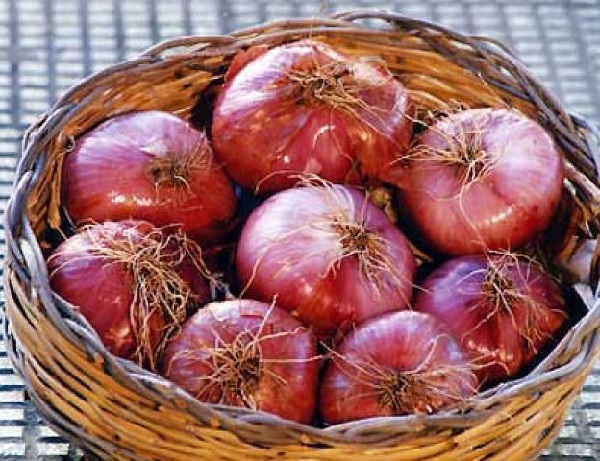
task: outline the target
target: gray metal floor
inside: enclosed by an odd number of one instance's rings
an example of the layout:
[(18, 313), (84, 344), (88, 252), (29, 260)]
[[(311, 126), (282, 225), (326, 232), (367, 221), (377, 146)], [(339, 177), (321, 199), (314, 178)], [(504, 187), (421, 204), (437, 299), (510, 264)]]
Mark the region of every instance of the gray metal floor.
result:
[[(600, 123), (600, 0), (508, 0), (504, 1), (468, 0), (398, 0), (394, 1), (368, 0), (320, 1), (316, 0), (27, 0), (0, 0), (0, 210), (4, 208), (10, 193), (10, 183), (18, 155), (20, 133), (67, 88), (79, 79), (110, 64), (134, 55), (152, 43), (177, 35), (222, 33), (268, 20), (294, 16), (319, 16), (328, 12), (359, 8), (393, 9), (406, 14), (437, 21), (462, 31), (490, 35), (509, 43), (529, 65), (537, 76), (563, 100), (569, 109)], [(34, 410), (25, 400), (21, 383), (12, 371), (3, 346), (0, 341), (0, 460), (44, 460), (75, 459), (75, 452), (39, 421)], [(591, 375), (558, 440), (541, 459), (545, 461), (583, 461), (600, 460), (600, 367)], [(4, 245), (4, 234), (0, 228), (0, 244)]]

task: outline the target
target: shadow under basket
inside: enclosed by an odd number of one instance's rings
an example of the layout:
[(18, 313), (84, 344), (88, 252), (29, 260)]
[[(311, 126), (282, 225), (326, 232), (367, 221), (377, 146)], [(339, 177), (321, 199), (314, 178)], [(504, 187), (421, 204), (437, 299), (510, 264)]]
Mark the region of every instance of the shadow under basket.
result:
[[(121, 460), (265, 460), (269, 459), (352, 460), (522, 460), (534, 458), (556, 437), (573, 402), (600, 353), (600, 306), (597, 300), (599, 207), (597, 131), (583, 119), (567, 113), (506, 47), (488, 38), (465, 36), (434, 24), (386, 12), (356, 11), (322, 19), (298, 19), (264, 25), (222, 36), (180, 38), (158, 44), (138, 57), (103, 70), (70, 89), (25, 135), (13, 193), (6, 213), (5, 330), (9, 354), (40, 414), (52, 428), (94, 457)], [(427, 415), (375, 418), (324, 428), (305, 426), (252, 410), (200, 403), (173, 384), (107, 352), (83, 318), (69, 309), (51, 291), (44, 257), (66, 225), (61, 209), (61, 164), (75, 138), (109, 117), (136, 110), (161, 109), (186, 117), (195, 116), (198, 101), (208, 100), (213, 87), (218, 84), (236, 52), (261, 43), (272, 46), (308, 37), (328, 43), (353, 56), (378, 57), (408, 87), (420, 111), (435, 111), (449, 101), (470, 107), (514, 107), (537, 121), (551, 133), (563, 153), (566, 174), (563, 198), (568, 204), (562, 234), (553, 239), (560, 255), (571, 253), (586, 243), (590, 248), (589, 269), (575, 287), (586, 307), (584, 315), (536, 367), (523, 377), (477, 394), (458, 409)]]

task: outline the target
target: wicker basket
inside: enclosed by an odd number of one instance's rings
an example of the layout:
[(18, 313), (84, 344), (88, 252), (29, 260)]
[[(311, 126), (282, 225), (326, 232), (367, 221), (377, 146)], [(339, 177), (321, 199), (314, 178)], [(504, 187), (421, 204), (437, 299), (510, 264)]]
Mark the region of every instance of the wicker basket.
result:
[(59, 433), (100, 459), (137, 460), (255, 459), (370, 460), (523, 460), (533, 458), (557, 436), (568, 410), (600, 353), (600, 306), (594, 293), (598, 279), (598, 250), (594, 250), (588, 281), (576, 285), (587, 306), (587, 314), (575, 325), (539, 366), (525, 377), (484, 392), (468, 401), (460, 411), (443, 412), (430, 416), (376, 418), (325, 428), (308, 427), (249, 410), (199, 403), (165, 380), (108, 354), (86, 322), (52, 295), (43, 257), (60, 231), (62, 221), (60, 187), (61, 163), (74, 138), (110, 116), (134, 110), (162, 109), (186, 116), (214, 84), (218, 84), (234, 53), (255, 44), (275, 45), (309, 36), (332, 44), (353, 55), (379, 56), (411, 91), (420, 108), (434, 111), (443, 101), (454, 100), (472, 107), (510, 105), (536, 119), (552, 133), (564, 153), (567, 177), (564, 195), (570, 204), (560, 250), (566, 255), (583, 242), (594, 243), (600, 222), (599, 211), (597, 132), (580, 118), (568, 114), (505, 47), (487, 38), (465, 36), (430, 23), (384, 12), (353, 12), (326, 19), (292, 20), (251, 28), (227, 36), (182, 38), (159, 44), (135, 59), (111, 67), (74, 86), (26, 133), (12, 197), (6, 213), (7, 258), (4, 283), (6, 292), (6, 335), (10, 356), (40, 414)]

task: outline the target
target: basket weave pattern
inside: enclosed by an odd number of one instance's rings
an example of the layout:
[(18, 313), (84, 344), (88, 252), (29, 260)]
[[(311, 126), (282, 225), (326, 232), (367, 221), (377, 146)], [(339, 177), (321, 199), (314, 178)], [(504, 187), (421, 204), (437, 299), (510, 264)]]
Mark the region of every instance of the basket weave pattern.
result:
[(133, 460), (258, 459), (365, 460), (423, 460), (529, 459), (536, 455), (556, 437), (572, 403), (600, 352), (600, 307), (594, 294), (598, 276), (598, 248), (592, 260), (589, 285), (579, 285), (589, 311), (534, 371), (522, 378), (482, 393), (467, 402), (460, 412), (369, 419), (326, 428), (308, 427), (244, 409), (198, 403), (174, 385), (126, 361), (111, 357), (84, 319), (61, 302), (50, 289), (44, 256), (62, 225), (60, 178), (62, 162), (74, 139), (107, 118), (135, 110), (160, 109), (188, 117), (200, 96), (220, 81), (236, 51), (261, 43), (271, 46), (307, 37), (322, 40), (351, 55), (379, 57), (409, 89), (420, 110), (435, 110), (451, 99), (470, 107), (511, 106), (540, 121), (552, 134), (563, 152), (574, 220), (572, 236), (594, 237), (599, 229), (600, 193), (598, 187), (597, 132), (583, 120), (569, 114), (502, 45), (484, 37), (466, 37), (436, 25), (389, 13), (353, 12), (322, 20), (295, 20), (266, 25), (219, 37), (187, 37), (159, 44), (137, 58), (106, 69), (73, 87), (26, 133), (12, 197), (6, 213), (7, 263), (5, 272), (6, 308), (5, 331), (11, 358), (39, 412), (55, 430), (102, 459)]

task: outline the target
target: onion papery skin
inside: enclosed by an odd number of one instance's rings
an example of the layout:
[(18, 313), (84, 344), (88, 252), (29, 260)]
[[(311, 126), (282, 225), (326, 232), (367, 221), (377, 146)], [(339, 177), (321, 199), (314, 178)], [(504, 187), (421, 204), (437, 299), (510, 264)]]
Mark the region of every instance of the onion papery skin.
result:
[[(547, 227), (560, 201), (563, 178), (562, 158), (551, 137), (539, 124), (516, 111), (503, 109), (474, 109), (461, 111), (439, 120), (418, 138), (416, 145), (406, 157), (407, 161), (398, 171), (401, 178), (397, 183), (401, 190), (401, 201), (422, 239), (432, 250), (448, 255), (457, 255), (481, 253), (487, 250), (516, 249), (532, 239)], [(475, 151), (485, 153), (475, 163), (471, 163), (472, 168), (468, 174), (465, 165), (439, 155), (440, 151), (448, 154), (452, 148), (465, 151), (458, 146), (466, 143)]]
[(190, 237), (205, 242), (217, 240), (225, 233), (236, 210), (236, 197), (230, 180), (215, 160), (206, 135), (175, 115), (159, 111), (139, 111), (115, 117), (104, 122), (77, 140), (72, 151), (67, 154), (64, 162), (62, 182), (64, 202), (69, 216), (76, 224), (131, 219), (146, 220), (159, 227), (177, 225)]
[(264, 195), (290, 187), (298, 182), (298, 176), (314, 174), (335, 183), (357, 183), (366, 179), (386, 180), (388, 172), (399, 157), (407, 151), (411, 141), (413, 107), (408, 90), (391, 75), (382, 65), (346, 56), (324, 43), (310, 40), (303, 40), (266, 50), (262, 47), (245, 52), (233, 62), (227, 80), (215, 106), (212, 128), (212, 137), (215, 153), (233, 179), (244, 187)]
[(400, 311), (386, 314), (366, 322), (350, 332), (332, 356), (325, 373), (320, 390), (320, 413), (326, 424), (336, 424), (365, 418), (411, 414), (430, 414), (452, 405), (458, 405), (476, 391), (477, 381), (471, 370), (467, 356), (442, 323), (430, 315), (411, 311)]
[[(172, 341), (165, 352), (161, 368), (163, 375), (183, 388), (198, 400), (214, 403), (246, 407), (275, 414), (287, 419), (307, 424), (312, 423), (317, 391), (318, 358), (315, 339), (310, 330), (277, 306), (246, 299), (235, 299), (207, 305), (188, 320), (180, 332)], [(241, 377), (246, 380), (238, 381), (233, 377)], [(232, 359), (236, 366), (231, 368)]]
[[(416, 264), (409, 242), (381, 210), (367, 200), (362, 192), (341, 185), (301, 187), (280, 192), (270, 197), (250, 215), (242, 230), (236, 256), (237, 274), (246, 296), (268, 302), (276, 300), (277, 304), (314, 329), (320, 339), (336, 337), (368, 318), (388, 311), (405, 309), (410, 305)], [(375, 246), (361, 256), (349, 246), (360, 246), (360, 234)], [(341, 236), (340, 223), (357, 232), (358, 239), (346, 234), (346, 242)], [(364, 255), (372, 256), (373, 261), (365, 261)]]
[[(156, 367), (157, 348), (163, 347), (167, 336), (176, 326), (175, 321), (182, 325), (187, 310), (193, 310), (211, 300), (209, 274), (203, 266), (198, 254), (185, 254), (176, 235), (171, 233), (165, 234), (147, 222), (130, 220), (119, 222), (106, 222), (85, 227), (58, 246), (47, 260), (51, 286), (56, 293), (81, 313), (97, 333), (107, 349), (116, 356), (135, 360), (141, 365)], [(131, 262), (136, 258), (147, 257), (149, 252), (155, 252), (148, 261), (166, 273), (169, 280), (174, 282), (164, 295), (155, 285), (140, 286), (150, 275), (134, 271)], [(147, 335), (143, 338), (139, 337), (140, 328), (136, 321), (144, 322), (137, 314), (142, 297), (156, 301), (148, 304)], [(180, 307), (177, 318), (171, 318), (171, 310)], [(112, 249), (125, 247), (129, 249), (117, 255)], [(164, 307), (156, 298), (174, 304)]]
[[(530, 365), (542, 348), (557, 339), (557, 335), (568, 319), (561, 291), (556, 282), (538, 264), (526, 259), (520, 260), (508, 255), (472, 255), (457, 257), (443, 264), (435, 270), (420, 284), (421, 288), (415, 296), (414, 310), (431, 314), (443, 321), (469, 354), (481, 382), (490, 385), (515, 376)], [(502, 293), (490, 291), (490, 269), (503, 277), (493, 282), (498, 286), (504, 286)]]

